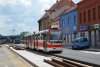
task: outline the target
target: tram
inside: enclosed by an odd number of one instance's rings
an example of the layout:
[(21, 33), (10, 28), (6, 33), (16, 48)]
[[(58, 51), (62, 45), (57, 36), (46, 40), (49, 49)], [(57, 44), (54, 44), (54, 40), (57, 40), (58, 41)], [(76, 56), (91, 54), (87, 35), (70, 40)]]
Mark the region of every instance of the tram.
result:
[(49, 29), (40, 31), (37, 33), (33, 33), (35, 34), (25, 36), (25, 37), (22, 42), (24, 43), (22, 44), (25, 44), (27, 48), (39, 50), (43, 50), (44, 52), (57, 51), (62, 52), (63, 48), (62, 42), (61, 29), (59, 28), (51, 28)]

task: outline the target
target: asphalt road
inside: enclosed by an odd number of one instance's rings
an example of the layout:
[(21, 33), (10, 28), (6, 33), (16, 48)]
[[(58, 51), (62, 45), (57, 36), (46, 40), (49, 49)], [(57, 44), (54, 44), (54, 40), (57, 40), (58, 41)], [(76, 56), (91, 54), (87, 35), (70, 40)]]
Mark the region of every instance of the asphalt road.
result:
[(0, 67), (30, 67), (32, 66), (24, 61), (21, 61), (23, 60), (19, 58), (13, 53), (8, 49), (6, 47), (2, 46), (1, 48), (0, 46)]
[(62, 53), (60, 54), (55, 54), (57, 55), (69, 58), (73, 58), (74, 59), (83, 61), (96, 64), (100, 65), (100, 52), (94, 52), (90, 51), (78, 50), (66, 49), (64, 48)]

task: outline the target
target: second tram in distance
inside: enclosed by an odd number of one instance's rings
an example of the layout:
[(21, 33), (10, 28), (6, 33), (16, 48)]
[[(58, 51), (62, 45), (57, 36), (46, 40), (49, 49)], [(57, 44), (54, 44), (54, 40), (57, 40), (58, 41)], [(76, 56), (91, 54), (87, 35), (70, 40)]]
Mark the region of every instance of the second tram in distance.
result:
[(46, 30), (40, 31), (37, 33), (32, 34), (34, 35), (29, 35), (25, 36), (25, 37), (22, 41), (23, 44), (25, 44), (27, 48), (39, 50), (43, 50), (44, 52), (57, 51), (58, 51), (62, 52), (63, 48), (62, 42), (61, 29), (59, 28), (51, 28)]

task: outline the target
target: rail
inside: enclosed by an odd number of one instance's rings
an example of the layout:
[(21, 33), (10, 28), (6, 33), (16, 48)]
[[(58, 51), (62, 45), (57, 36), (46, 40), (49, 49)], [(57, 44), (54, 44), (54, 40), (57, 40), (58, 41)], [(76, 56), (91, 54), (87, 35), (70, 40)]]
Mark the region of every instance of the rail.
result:
[(94, 67), (92, 66), (87, 64), (83, 64), (83, 63), (71, 60), (57, 57), (53, 57), (55, 58), (51, 58), (51, 60), (48, 60), (44, 59), (44, 63), (45, 62), (49, 64), (54, 66), (55, 67)]

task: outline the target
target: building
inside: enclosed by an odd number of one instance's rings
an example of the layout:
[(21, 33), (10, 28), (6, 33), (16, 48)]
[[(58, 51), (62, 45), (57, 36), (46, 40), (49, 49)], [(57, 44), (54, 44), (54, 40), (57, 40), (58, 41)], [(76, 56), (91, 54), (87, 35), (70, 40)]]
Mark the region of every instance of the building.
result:
[(71, 7), (75, 5), (73, 1), (72, 0), (68, 1), (70, 0), (58, 0), (60, 1), (56, 0), (58, 1), (48, 10), (47, 11), (39, 20), (38, 22), (39, 26), (39, 31), (42, 30), (48, 29), (50, 26), (57, 23), (59, 26), (59, 17), (65, 10), (70, 8)]
[(64, 38), (65, 42), (66, 45), (71, 44), (74, 39), (75, 37), (76, 39), (77, 33), (77, 22), (78, 24), (77, 15), (77, 6), (75, 6), (73, 7), (68, 10), (67, 9), (63, 15), (61, 15), (60, 20), (60, 26), (62, 30), (63, 40)]
[(100, 0), (83, 0), (77, 4), (78, 8), (78, 26), (79, 36), (84, 36), (88, 38), (90, 42), (91, 46), (92, 47), (96, 47), (100, 48)]
[(43, 30), (48, 29), (50, 24), (48, 23), (50, 23), (50, 19), (48, 15), (46, 14), (44, 14), (42, 18), (38, 21), (39, 29), (39, 31)]

